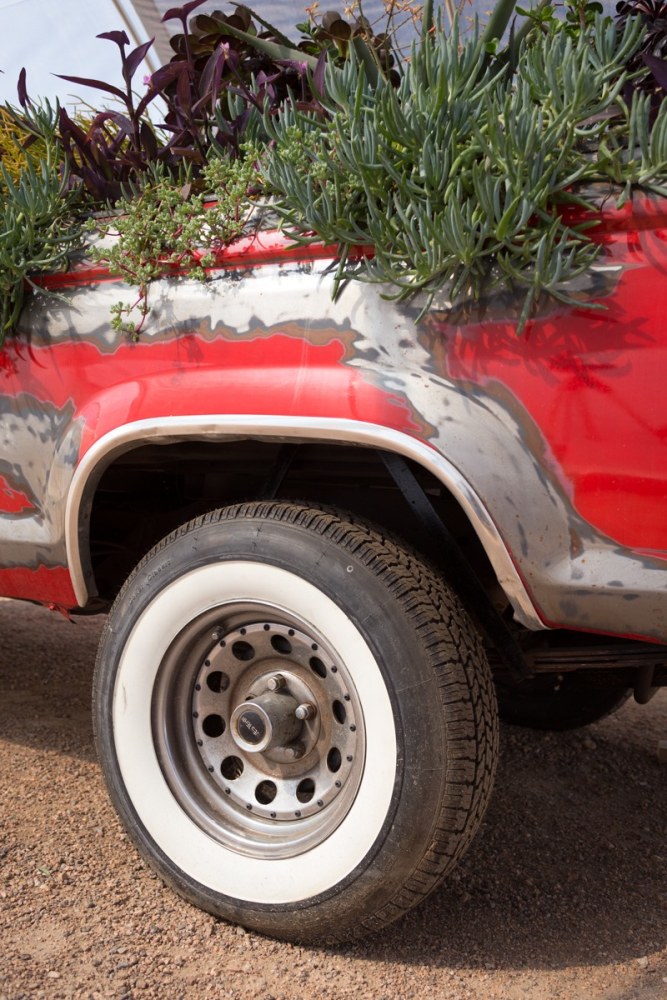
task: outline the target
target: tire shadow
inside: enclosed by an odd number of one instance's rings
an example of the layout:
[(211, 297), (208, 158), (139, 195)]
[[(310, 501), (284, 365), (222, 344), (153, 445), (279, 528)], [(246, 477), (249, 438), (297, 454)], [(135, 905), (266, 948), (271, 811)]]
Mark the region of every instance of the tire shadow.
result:
[[(667, 771), (654, 754), (658, 739), (667, 736), (667, 689), (644, 709), (628, 702), (616, 715), (586, 729), (564, 734), (546, 734), (504, 725), (502, 732), (502, 753), (492, 801), (480, 833), (468, 854), (442, 886), (399, 923), (350, 947), (333, 951), (358, 958), (439, 968), (484, 969), (557, 968), (625, 961), (667, 947)], [(0, 599), (0, 740), (22, 747), (90, 761), (95, 760), (90, 704), (93, 665), (104, 618), (78, 619), (73, 623), (40, 607)]]
[(398, 924), (366, 941), (365, 956), (436, 967), (505, 969), (570, 967), (579, 964), (600, 965), (629, 960), (666, 948), (667, 937), (667, 772), (656, 756), (657, 740), (667, 736), (667, 694), (664, 690), (645, 708), (629, 702), (614, 716), (574, 733), (546, 734), (503, 725), (501, 735), (502, 754), (492, 801), (478, 838), (455, 872), (419, 907)]
[(67, 619), (42, 607), (1, 599), (0, 607), (0, 738), (36, 750), (60, 752), (89, 762), (96, 758), (92, 732), (91, 709), (92, 678), (97, 646), (105, 617)]

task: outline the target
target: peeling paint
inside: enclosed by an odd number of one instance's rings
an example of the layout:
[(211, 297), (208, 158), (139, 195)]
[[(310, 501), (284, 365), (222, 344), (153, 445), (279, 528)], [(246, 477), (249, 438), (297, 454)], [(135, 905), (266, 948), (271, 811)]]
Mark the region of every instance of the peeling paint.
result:
[[(185, 277), (167, 277), (150, 288), (150, 316), (136, 345), (110, 329), (109, 308), (117, 300), (131, 301), (136, 293), (113, 281), (63, 289), (60, 303), (32, 298), (20, 321), (24, 343), (9, 343), (0, 354), (0, 567), (65, 568), (64, 509), (76, 464), (100, 437), (132, 420), (158, 421), (166, 415), (220, 413), (292, 415), (303, 420), (331, 416), (393, 428), (430, 446), (457, 469), (491, 517), (545, 623), (667, 640), (667, 414), (660, 385), (667, 361), (667, 241), (665, 231), (638, 223), (633, 231), (625, 215), (599, 232), (604, 251), (598, 266), (582, 278), (575, 290), (583, 301), (600, 300), (606, 309), (596, 313), (544, 300), (524, 337), (515, 332), (516, 297), (509, 294), (450, 310), (443, 298), (416, 326), (420, 302), (410, 307), (383, 299), (382, 288), (350, 281), (333, 303), (331, 260), (275, 261), (247, 268), (214, 271), (205, 285)], [(66, 605), (60, 593), (52, 593), (49, 600)]]

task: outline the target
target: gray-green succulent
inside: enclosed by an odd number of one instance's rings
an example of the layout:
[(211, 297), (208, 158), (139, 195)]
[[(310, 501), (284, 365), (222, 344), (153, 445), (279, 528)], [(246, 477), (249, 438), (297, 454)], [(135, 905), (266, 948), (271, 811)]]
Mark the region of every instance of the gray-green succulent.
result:
[[(444, 290), (449, 299), (478, 295), (504, 283), (523, 290), (522, 326), (542, 291), (570, 301), (567, 282), (591, 265), (598, 250), (582, 228), (570, 227), (560, 212), (564, 203), (582, 201), (578, 188), (585, 182), (601, 179), (623, 185), (626, 196), (634, 183), (667, 193), (666, 107), (650, 128), (647, 101), (637, 94), (627, 106), (622, 95), (627, 79), (626, 64), (639, 45), (643, 28), (637, 21), (628, 21), (620, 34), (611, 19), (597, 16), (591, 30), (574, 38), (561, 29), (537, 34), (524, 43), (514, 72), (506, 60), (489, 59), (486, 42), (477, 31), (465, 38), (438, 30), (417, 42), (396, 90), (381, 78), (370, 82), (362, 63), (352, 57), (342, 69), (328, 69), (322, 102), (327, 114), (303, 111), (293, 102), (265, 121), (274, 139), (263, 166), (268, 185), (278, 196), (277, 210), (296, 239), (321, 238), (342, 248), (338, 279), (352, 277), (381, 282), (398, 298)], [(352, 245), (372, 245), (373, 258), (348, 262)]]

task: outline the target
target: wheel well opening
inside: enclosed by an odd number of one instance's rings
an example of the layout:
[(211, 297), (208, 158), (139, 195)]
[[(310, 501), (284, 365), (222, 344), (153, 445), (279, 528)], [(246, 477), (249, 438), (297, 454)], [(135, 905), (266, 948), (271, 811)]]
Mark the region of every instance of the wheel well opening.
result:
[[(210, 510), (234, 503), (272, 497), (319, 503), (349, 511), (400, 537), (437, 564), (440, 556), (428, 534), (393, 481), (377, 449), (325, 443), (306, 443), (286, 446), (283, 442), (241, 440), (222, 444), (192, 441), (143, 445), (116, 458), (102, 474), (90, 502), (89, 554), (91, 570), (101, 605), (109, 605), (135, 565), (153, 545), (183, 523)], [(437, 513), (457, 541), (498, 608), (507, 603), (486, 555), (464, 512), (445, 486), (419, 465), (410, 466)]]

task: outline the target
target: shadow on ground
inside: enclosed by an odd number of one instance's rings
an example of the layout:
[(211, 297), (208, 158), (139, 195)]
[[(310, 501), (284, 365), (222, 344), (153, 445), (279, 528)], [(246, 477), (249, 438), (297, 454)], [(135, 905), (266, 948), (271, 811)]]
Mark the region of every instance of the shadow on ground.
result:
[[(667, 773), (654, 754), (657, 739), (667, 733), (667, 691), (643, 711), (630, 702), (616, 716), (576, 733), (551, 735), (504, 727), (502, 737), (503, 752), (491, 807), (476, 843), (454, 874), (411, 915), (382, 933), (342, 951), (355, 957), (443, 968), (547, 969), (624, 961), (665, 948), (667, 941), (667, 897), (665, 825), (667, 814)], [(70, 623), (39, 608), (2, 601), (0, 607), (0, 743), (14, 744), (15, 753), (43, 751), (90, 761), (94, 756), (90, 710), (92, 671), (102, 618)]]

